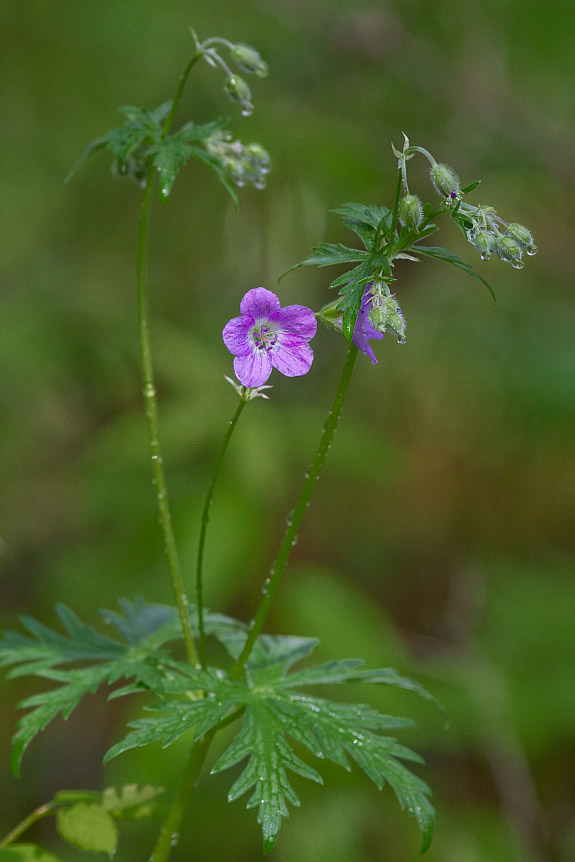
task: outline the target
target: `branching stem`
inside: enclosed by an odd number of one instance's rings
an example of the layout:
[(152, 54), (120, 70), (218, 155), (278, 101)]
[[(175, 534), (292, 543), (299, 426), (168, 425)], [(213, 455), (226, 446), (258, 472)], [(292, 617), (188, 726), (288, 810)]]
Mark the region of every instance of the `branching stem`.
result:
[(32, 812), (25, 818), (0, 841), (0, 849), (6, 848), (18, 838), (31, 826), (39, 820), (54, 813), (56, 809), (61, 806), (53, 802), (43, 804)]

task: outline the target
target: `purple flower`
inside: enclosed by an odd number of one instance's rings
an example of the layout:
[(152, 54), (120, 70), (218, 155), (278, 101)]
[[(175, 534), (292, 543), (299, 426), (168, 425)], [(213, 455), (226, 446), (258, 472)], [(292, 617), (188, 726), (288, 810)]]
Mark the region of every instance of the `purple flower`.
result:
[(307, 342), (316, 334), (317, 324), (314, 313), (307, 307), (296, 305), (281, 308), (279, 299), (274, 293), (262, 287), (258, 287), (247, 292), (240, 303), (241, 316), (230, 320), (226, 325), (222, 334), (225, 345), (234, 356), (234, 371), (239, 381), (246, 387), (258, 387), (266, 382), (274, 367), (287, 377), (304, 375), (310, 370), (314, 353)]
[(383, 333), (376, 329), (371, 323), (369, 319), (369, 314), (371, 302), (371, 285), (367, 285), (366, 289), (363, 294), (361, 306), (355, 325), (352, 340), (361, 352), (370, 357), (373, 364), (379, 364), (377, 360), (368, 339), (375, 339), (379, 340), (383, 339)]

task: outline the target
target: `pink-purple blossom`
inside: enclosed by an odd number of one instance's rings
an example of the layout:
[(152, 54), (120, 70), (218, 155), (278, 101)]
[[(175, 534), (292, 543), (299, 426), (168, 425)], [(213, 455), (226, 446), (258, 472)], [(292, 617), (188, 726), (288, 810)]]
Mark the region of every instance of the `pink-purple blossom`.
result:
[(368, 339), (375, 339), (379, 340), (383, 339), (383, 333), (376, 329), (371, 323), (369, 319), (369, 314), (371, 302), (371, 285), (368, 285), (365, 290), (362, 299), (361, 307), (355, 325), (352, 340), (359, 350), (370, 358), (373, 364), (379, 364), (377, 360)]
[(262, 287), (247, 291), (240, 303), (241, 316), (230, 320), (226, 325), (222, 334), (225, 345), (234, 356), (234, 371), (241, 384), (247, 387), (258, 387), (266, 382), (274, 367), (287, 377), (305, 375), (309, 370), (313, 360), (313, 352), (308, 343), (316, 334), (317, 324), (313, 310), (300, 305), (292, 305), (281, 308), (279, 298), (272, 292)]

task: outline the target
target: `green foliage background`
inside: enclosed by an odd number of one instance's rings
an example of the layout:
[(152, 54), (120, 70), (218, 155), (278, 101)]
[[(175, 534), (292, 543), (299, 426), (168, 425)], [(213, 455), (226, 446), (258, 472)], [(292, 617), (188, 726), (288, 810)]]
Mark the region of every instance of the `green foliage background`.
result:
[[(187, 28), (254, 44), (271, 66), (271, 78), (253, 84), (256, 114), (243, 120), (220, 92), (220, 80), (206, 66), (192, 77), (181, 116), (203, 121), (226, 112), (242, 141), (258, 140), (270, 151), (274, 166), (266, 192), (244, 191), (239, 216), (205, 167), (193, 162), (177, 181), (167, 207), (154, 209), (151, 254), (153, 334), (168, 477), (185, 572), (192, 571), (202, 494), (236, 396), (223, 379), (232, 364), (219, 336), (246, 289), (262, 284), (274, 290), (278, 275), (320, 241), (347, 241), (340, 220), (326, 211), (348, 200), (390, 204), (397, 169), (389, 147), (403, 132), (457, 169), (464, 183), (484, 180), (474, 198), (531, 227), (541, 252), (519, 273), (495, 260), (485, 265), (446, 218), (438, 240), (469, 260), (495, 287), (498, 303), (466, 276), (432, 261), (401, 268), (397, 288), (407, 320), (407, 344), (378, 344), (379, 367), (359, 362), (343, 420), (294, 554), (270, 627), (275, 632), (321, 637), (317, 660), (356, 656), (418, 678), (445, 703), (452, 721), (448, 732), (430, 706), (405, 693), (374, 692), (374, 705), (419, 720), (401, 740), (424, 754), (440, 820), (428, 862), (566, 862), (574, 858), (575, 582), (573, 577), (575, 496), (573, 300), (575, 147), (573, 5), (522, 0), (370, 2), (355, 0), (198, 0), (193, 5), (145, 0), (4, 0), (0, 13), (3, 34), (2, 149), (2, 292), (0, 296), (1, 623), (9, 627), (23, 610), (54, 625), (53, 602), (63, 600), (88, 620), (121, 595), (171, 601), (150, 479), (139, 383), (134, 274), (138, 189), (108, 176), (106, 156), (92, 159), (67, 187), (62, 182), (85, 143), (119, 123), (118, 105), (156, 106), (169, 97), (193, 47)], [(297, 382), (275, 376), (271, 403), (255, 402), (241, 420), (217, 494), (206, 561), (209, 606), (248, 619), (315, 445), (343, 362), (344, 340), (319, 332), (311, 374)], [(100, 761), (134, 706), (93, 696), (67, 721), (53, 724), (27, 753), (21, 782), (7, 772), (14, 703), (31, 692), (28, 680), (2, 686), (0, 781), (2, 833), (60, 788), (95, 787), (129, 781), (171, 785), (183, 750), (130, 752), (103, 769)], [(325, 789), (294, 781), (303, 805), (285, 826), (272, 856), (280, 862), (407, 862), (418, 857), (418, 831), (389, 794), (335, 767), (324, 769)], [(241, 802), (227, 806), (228, 775), (205, 779), (180, 837), (179, 858), (253, 860), (261, 854), (258, 827)], [(330, 272), (301, 270), (281, 283), (282, 302), (325, 303)], [(129, 825), (119, 852), (121, 862), (147, 859), (155, 825)], [(49, 821), (29, 835), (54, 851), (60, 846)]]

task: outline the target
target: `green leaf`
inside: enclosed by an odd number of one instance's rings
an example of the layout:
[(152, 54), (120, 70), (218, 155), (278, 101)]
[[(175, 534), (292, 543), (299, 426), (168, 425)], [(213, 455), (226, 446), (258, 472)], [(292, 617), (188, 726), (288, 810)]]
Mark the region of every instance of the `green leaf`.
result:
[(153, 163), (158, 172), (161, 198), (165, 200), (169, 195), (178, 172), (188, 160), (193, 152), (191, 147), (181, 136), (179, 132), (160, 141), (150, 152), (154, 155)]
[(154, 802), (160, 794), (164, 793), (164, 788), (147, 785), (126, 784), (118, 788), (113, 787), (105, 789), (102, 793), (101, 807), (116, 819), (139, 820), (149, 816), (155, 812), (157, 806)]
[(455, 254), (446, 249), (439, 247), (429, 247), (416, 245), (412, 245), (410, 250), (417, 253), (421, 253), (436, 259), (450, 264), (462, 270), (483, 284), (489, 291), (495, 302), (495, 295), (493, 290), (489, 283), (476, 272), (471, 265), (465, 262)]
[[(172, 674), (170, 679), (165, 681), (165, 689), (167, 694), (187, 694), (187, 700), (172, 700), (149, 707), (147, 711), (153, 713), (153, 717), (141, 718), (128, 723), (133, 730), (122, 740), (111, 748), (105, 755), (104, 763), (130, 749), (147, 745), (161, 740), (163, 749), (167, 747), (193, 728), (196, 740), (226, 717), (235, 704), (245, 702), (248, 696), (248, 689), (242, 684), (231, 681), (223, 671), (212, 669), (204, 671), (179, 664), (173, 666), (181, 671), (179, 675)], [(205, 692), (206, 696), (200, 698), (197, 692)], [(194, 699), (189, 699), (192, 692)]]
[(64, 862), (60, 857), (56, 857), (34, 844), (13, 844), (8, 847), (0, 850), (0, 862)]
[(248, 764), (229, 792), (228, 800), (232, 802), (254, 787), (254, 791), (247, 804), (248, 809), (258, 806), (258, 822), (262, 827), (265, 854), (274, 846), (281, 825), (281, 818), (288, 816), (287, 801), (299, 807), (299, 800), (286, 775), (288, 769), (318, 783), (324, 783), (318, 772), (296, 756), (284, 737), (284, 723), (268, 702), (254, 703), (248, 708), (242, 730), (213, 767), (212, 774), (224, 770), (249, 757)]
[(321, 243), (320, 245), (313, 248), (308, 258), (294, 265), (287, 270), (280, 276), (279, 281), (286, 275), (294, 270), (303, 266), (316, 266), (321, 267), (355, 261), (361, 261), (367, 259), (369, 255), (367, 251), (347, 247), (342, 244)]
[[(19, 720), (14, 738), (12, 768), (18, 776), (22, 754), (38, 732), (43, 730), (51, 720), (60, 714), (66, 719), (85, 695), (94, 692), (104, 683), (113, 684), (123, 678), (134, 680), (135, 685), (163, 693), (163, 668), (170, 663), (170, 655), (157, 649), (160, 644), (172, 636), (170, 616), (174, 615), (173, 610), (155, 605), (147, 605), (141, 601), (132, 604), (124, 600), (122, 606), (126, 616), (114, 614), (109, 618), (128, 642), (122, 643), (103, 636), (82, 621), (64, 605), (57, 606), (57, 612), (68, 636), (61, 635), (29, 617), (24, 617), (22, 621), (30, 636), (8, 632), (0, 643), (0, 664), (15, 665), (9, 675), (34, 675), (62, 683), (58, 688), (42, 692), (26, 699), (19, 705), (23, 708), (31, 710)], [(88, 667), (68, 669), (59, 666), (72, 662), (92, 662)]]
[(149, 150), (154, 156), (153, 162), (158, 172), (161, 199), (165, 200), (169, 195), (176, 177), (179, 171), (193, 154), (197, 156), (196, 148), (191, 146), (192, 142), (200, 141), (211, 136), (226, 124), (227, 119), (221, 118), (215, 121), (201, 125), (189, 123), (170, 136), (160, 139), (156, 145)]
[(361, 204), (359, 203), (349, 202), (338, 208), (331, 209), (330, 212), (341, 215), (352, 220), (365, 224), (374, 228), (378, 227), (382, 219), (386, 217), (390, 214), (390, 210), (386, 206), (368, 205)]
[(190, 143), (211, 137), (214, 133), (225, 127), (229, 123), (228, 118), (221, 117), (217, 119), (204, 124), (198, 124), (190, 122), (181, 127), (178, 133), (186, 142)]
[(85, 851), (97, 853), (104, 852), (112, 859), (116, 851), (118, 840), (118, 829), (112, 817), (100, 805), (80, 803), (69, 808), (60, 809), (56, 815), (58, 830), (62, 838), (73, 845)]
[(476, 188), (478, 187), (481, 182), (481, 180), (479, 180), (472, 183), (461, 189), (461, 193), (466, 194), (470, 193), (472, 191)]
[(370, 251), (374, 250), (374, 241), (381, 224), (385, 229), (383, 235), (387, 236), (389, 228), (386, 222), (390, 212), (388, 208), (374, 205), (366, 205), (350, 202), (339, 208), (330, 210), (331, 212), (344, 216), (344, 224), (352, 230), (360, 237), (366, 248)]
[(59, 791), (55, 796), (53, 802), (58, 805), (76, 805), (80, 803), (97, 804), (116, 819), (139, 820), (154, 813), (155, 807), (152, 803), (158, 796), (164, 792), (164, 788), (147, 785), (126, 784), (117, 788), (113, 787), (107, 788), (103, 791), (71, 790)]

